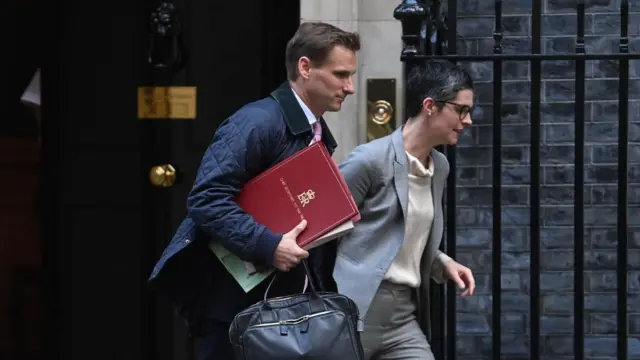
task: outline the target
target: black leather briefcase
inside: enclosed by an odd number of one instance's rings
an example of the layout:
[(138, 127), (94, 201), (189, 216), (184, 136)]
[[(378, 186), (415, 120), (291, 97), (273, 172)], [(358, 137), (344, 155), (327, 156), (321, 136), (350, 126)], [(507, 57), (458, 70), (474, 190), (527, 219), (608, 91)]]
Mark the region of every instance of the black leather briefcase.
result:
[[(311, 283), (309, 283), (310, 292), (297, 295), (268, 299), (267, 294), (277, 275), (272, 279), (265, 293), (264, 301), (255, 304), (236, 315), (229, 331), (230, 341), (234, 349), (236, 360), (294, 360), (302, 359), (359, 360), (364, 359), (363, 351), (358, 330), (359, 313), (356, 304), (346, 296), (329, 292), (317, 292)], [(310, 274), (306, 261), (302, 262), (309, 279)]]

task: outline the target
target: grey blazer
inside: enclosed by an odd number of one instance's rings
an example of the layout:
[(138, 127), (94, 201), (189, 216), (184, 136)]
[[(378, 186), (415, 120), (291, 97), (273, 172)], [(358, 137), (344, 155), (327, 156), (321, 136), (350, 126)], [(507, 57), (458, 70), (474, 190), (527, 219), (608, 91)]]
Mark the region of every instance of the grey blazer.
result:
[[(386, 272), (395, 258), (404, 240), (405, 226), (408, 198), (408, 161), (404, 147), (401, 127), (389, 135), (356, 147), (339, 167), (361, 213), (361, 219), (350, 233), (339, 240), (337, 257), (333, 274), (339, 292), (353, 299), (359, 308), (361, 320), (366, 316), (369, 307)], [(421, 286), (417, 292), (419, 305), (418, 316), (420, 324), (425, 334), (430, 335), (429, 318), (429, 277), (440, 283), (444, 282), (444, 271), (439, 248), (443, 234), (443, 217), (442, 202), (443, 190), (449, 171), (449, 165), (445, 156), (434, 149), (431, 154), (434, 162), (434, 177), (432, 183), (434, 206), (434, 218), (430, 234), (425, 234), (429, 239), (421, 260)]]

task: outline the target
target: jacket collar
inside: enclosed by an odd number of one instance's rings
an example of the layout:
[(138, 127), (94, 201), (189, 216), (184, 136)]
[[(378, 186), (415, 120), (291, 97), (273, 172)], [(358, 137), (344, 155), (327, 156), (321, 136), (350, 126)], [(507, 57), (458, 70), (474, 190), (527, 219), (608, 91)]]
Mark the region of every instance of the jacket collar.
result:
[[(391, 135), (391, 140), (393, 145), (395, 162), (405, 167), (408, 172), (409, 166), (409, 161), (406, 152), (405, 153), (404, 141), (402, 133), (404, 125), (393, 131)], [(447, 159), (444, 155), (434, 148), (430, 153), (433, 164), (433, 169), (434, 174), (441, 173), (440, 169), (441, 169), (447, 166), (442, 162)]]
[[(288, 82), (285, 82), (270, 94), (280, 106), (282, 110), (284, 120), (289, 131), (296, 136), (304, 134), (307, 135), (312, 135), (312, 130), (306, 116), (296, 99), (291, 87)], [(323, 133), (322, 134), (323, 141), (330, 153), (333, 153), (338, 144), (332, 134), (322, 116), (319, 120), (321, 124)]]
[(391, 135), (391, 138), (394, 150), (395, 156), (395, 161), (399, 164), (408, 167), (408, 160), (405, 152), (404, 143), (402, 132), (403, 126), (399, 126)]

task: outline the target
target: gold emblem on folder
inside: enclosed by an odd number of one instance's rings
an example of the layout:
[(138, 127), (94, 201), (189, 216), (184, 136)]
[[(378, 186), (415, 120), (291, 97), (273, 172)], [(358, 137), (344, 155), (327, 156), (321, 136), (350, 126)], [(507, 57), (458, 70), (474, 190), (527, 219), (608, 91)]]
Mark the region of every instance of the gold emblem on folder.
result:
[(297, 196), (302, 206), (303, 207), (304, 207), (309, 204), (311, 200), (315, 199), (315, 192), (312, 190), (308, 190), (303, 192)]

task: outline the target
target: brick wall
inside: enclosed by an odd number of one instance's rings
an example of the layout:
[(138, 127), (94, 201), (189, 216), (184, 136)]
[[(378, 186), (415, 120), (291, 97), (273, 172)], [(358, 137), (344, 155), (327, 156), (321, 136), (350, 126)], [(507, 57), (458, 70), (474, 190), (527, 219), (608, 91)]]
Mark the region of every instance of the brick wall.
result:
[[(542, 63), (541, 150), (541, 293), (541, 355), (546, 360), (573, 359), (573, 230), (574, 90), (575, 63), (569, 61), (546, 61)], [(588, 359), (616, 359), (616, 229), (618, 100), (617, 61), (587, 61), (585, 120), (585, 304), (585, 354)], [(465, 63), (476, 79), (479, 108), (474, 115), (475, 126), (461, 139), (458, 149), (457, 187), (457, 260), (473, 268), (478, 284), (477, 296), (457, 301), (457, 338), (458, 358), (495, 360), (491, 357), (492, 169), (492, 84), (492, 62)], [(529, 359), (529, 216), (530, 72), (528, 62), (505, 62), (503, 66), (502, 147), (502, 350), (504, 359)], [(629, 264), (629, 359), (640, 359), (640, 61), (632, 61), (630, 66), (629, 109)], [(493, 1), (458, 0), (458, 52), (462, 54), (491, 54), (493, 45)], [(545, 0), (543, 9), (542, 44), (544, 53), (565, 53), (574, 51), (576, 24), (575, 0)], [(587, 0), (586, 35), (586, 50), (591, 53), (617, 52), (620, 21), (618, 12), (620, 0)], [(530, 53), (531, 1), (524, 0), (503, 1), (504, 53)], [(640, 52), (640, 1), (630, 0), (630, 52)]]

